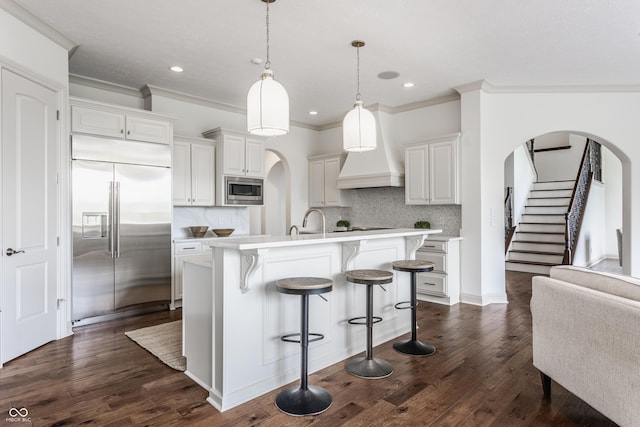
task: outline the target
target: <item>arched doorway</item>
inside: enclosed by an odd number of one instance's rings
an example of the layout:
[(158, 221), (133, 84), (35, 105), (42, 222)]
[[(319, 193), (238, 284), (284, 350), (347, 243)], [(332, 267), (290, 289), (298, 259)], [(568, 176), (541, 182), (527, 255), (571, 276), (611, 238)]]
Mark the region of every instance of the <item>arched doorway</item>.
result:
[[(546, 264), (558, 264), (564, 250), (564, 218), (589, 137), (578, 132), (553, 132), (538, 136), (517, 147), (504, 161), (505, 215), (505, 266), (507, 270), (546, 274), (549, 268)], [(622, 273), (619, 261), (618, 229), (622, 229), (622, 162), (605, 144), (599, 146), (601, 173), (592, 180), (576, 246), (572, 256), (573, 265)], [(511, 224), (515, 229), (515, 233), (509, 234)]]
[(291, 197), (290, 170), (288, 163), (281, 154), (274, 150), (266, 149), (265, 154), (264, 205), (258, 208), (259, 214), (255, 215), (257, 222), (256, 226), (260, 231), (254, 234), (280, 235), (285, 235), (291, 222), (291, 205), (290, 201)]

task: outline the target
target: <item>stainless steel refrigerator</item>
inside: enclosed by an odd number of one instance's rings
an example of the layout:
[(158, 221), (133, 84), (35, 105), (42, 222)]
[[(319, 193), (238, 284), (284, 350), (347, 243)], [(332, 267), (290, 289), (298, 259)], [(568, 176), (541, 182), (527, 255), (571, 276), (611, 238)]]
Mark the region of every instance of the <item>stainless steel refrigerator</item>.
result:
[(76, 322), (97, 316), (107, 315), (145, 306), (166, 304), (170, 301), (171, 283), (171, 176), (170, 170), (171, 148), (167, 145), (73, 135), (72, 140), (72, 193), (73, 235), (72, 302), (72, 320)]

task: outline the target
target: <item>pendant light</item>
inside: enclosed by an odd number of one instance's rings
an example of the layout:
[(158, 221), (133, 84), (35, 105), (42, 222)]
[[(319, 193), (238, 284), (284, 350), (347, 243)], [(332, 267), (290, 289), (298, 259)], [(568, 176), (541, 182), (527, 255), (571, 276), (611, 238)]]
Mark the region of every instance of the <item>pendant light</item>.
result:
[(360, 65), (359, 48), (365, 45), (365, 41), (355, 40), (350, 44), (357, 49), (357, 89), (356, 100), (354, 104), (353, 109), (346, 114), (343, 121), (343, 147), (345, 151), (356, 151), (354, 152), (374, 150), (376, 147), (377, 134), (375, 117), (371, 112), (364, 108), (361, 100), (360, 87)]
[(269, 4), (277, 0), (260, 0), (266, 3), (266, 57), (265, 68), (261, 76), (260, 80), (253, 84), (248, 93), (247, 98), (247, 122), (248, 132), (255, 135), (268, 136), (275, 136), (287, 134), (289, 131), (289, 100), (288, 95), (284, 87), (279, 83), (273, 79), (273, 72), (271, 68), (269, 53)]

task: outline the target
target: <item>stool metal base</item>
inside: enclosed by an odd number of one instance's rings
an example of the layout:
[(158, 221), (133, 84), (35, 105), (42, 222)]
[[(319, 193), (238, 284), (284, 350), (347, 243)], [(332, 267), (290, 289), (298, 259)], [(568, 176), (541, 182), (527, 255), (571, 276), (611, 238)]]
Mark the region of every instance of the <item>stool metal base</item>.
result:
[(391, 375), (393, 371), (392, 365), (388, 362), (382, 359), (374, 358), (359, 357), (346, 363), (345, 368), (349, 373), (357, 377), (367, 379), (378, 379), (387, 377)]
[(319, 414), (327, 410), (332, 405), (332, 398), (329, 392), (323, 388), (315, 386), (309, 386), (306, 390), (297, 385), (284, 390), (278, 394), (275, 401), (276, 407), (283, 412), (292, 415), (297, 416), (314, 415)]
[(417, 356), (429, 356), (435, 354), (436, 350), (435, 346), (429, 343), (425, 343), (417, 340), (408, 340), (399, 342), (393, 344), (393, 348), (400, 353)]

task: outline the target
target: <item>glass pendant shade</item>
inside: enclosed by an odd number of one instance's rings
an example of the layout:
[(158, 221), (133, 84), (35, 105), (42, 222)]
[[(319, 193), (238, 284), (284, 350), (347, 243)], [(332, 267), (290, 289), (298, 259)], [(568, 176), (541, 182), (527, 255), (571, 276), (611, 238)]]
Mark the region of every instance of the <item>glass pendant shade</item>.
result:
[(362, 101), (355, 101), (354, 108), (346, 114), (343, 121), (343, 147), (345, 151), (365, 151), (374, 150), (376, 147), (377, 134), (375, 117), (372, 113), (363, 107)]
[(248, 93), (247, 98), (247, 124), (249, 133), (256, 135), (267, 136), (273, 136), (284, 135), (289, 132), (289, 99), (285, 88), (279, 83), (273, 79), (273, 72), (269, 69), (265, 69), (260, 80), (253, 84)]

